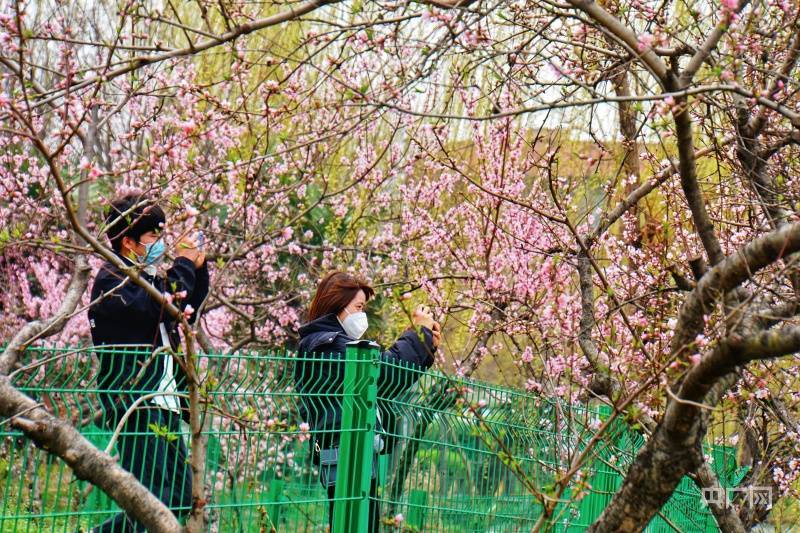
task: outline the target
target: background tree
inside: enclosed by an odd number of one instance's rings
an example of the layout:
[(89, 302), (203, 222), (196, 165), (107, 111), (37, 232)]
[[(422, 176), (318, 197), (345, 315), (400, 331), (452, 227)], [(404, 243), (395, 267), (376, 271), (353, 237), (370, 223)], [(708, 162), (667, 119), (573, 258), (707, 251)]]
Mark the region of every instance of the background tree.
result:
[[(198, 223), (206, 231), (215, 282), (196, 335), (203, 350), (290, 344), (316, 279), (327, 269), (343, 265), (369, 277), (381, 288), (373, 336), (388, 338), (408, 322), (394, 317), (419, 299), (435, 303), (447, 329), (439, 366), (447, 372), (476, 373), (572, 400), (604, 401), (649, 439), (595, 530), (638, 530), (648, 522), (687, 473), (704, 486), (715, 483), (701, 451), (704, 441), (739, 445), (741, 462), (752, 466), (747, 483), (772, 486), (777, 497), (796, 497), (798, 439), (796, 366), (798, 285), (795, 254), (800, 243), (797, 208), (797, 6), (780, 2), (625, 2), (501, 0), (427, 3), (363, 2), (129, 4), (21, 2), (3, 4), (0, 154), (0, 268), (0, 336), (8, 341), (0, 367), (7, 374), (33, 341), (76, 342), (86, 339), (86, 283), (104, 255), (100, 212), (108, 198), (130, 189), (145, 190), (171, 207), (177, 231)], [(743, 501), (715, 512), (726, 530), (740, 530), (765, 519), (770, 509)], [(580, 467), (580, 458), (561, 473), (555, 492), (562, 496)], [(18, 403), (3, 408), (4, 417), (20, 412)]]

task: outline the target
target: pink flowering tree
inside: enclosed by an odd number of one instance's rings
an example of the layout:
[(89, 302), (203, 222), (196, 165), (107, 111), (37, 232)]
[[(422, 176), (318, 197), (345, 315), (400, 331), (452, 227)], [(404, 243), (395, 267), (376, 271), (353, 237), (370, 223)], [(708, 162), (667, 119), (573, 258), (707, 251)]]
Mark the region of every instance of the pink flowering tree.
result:
[[(102, 230), (102, 211), (113, 196), (131, 190), (145, 191), (166, 205), (174, 235), (198, 225), (205, 231), (214, 287), (195, 330), (184, 323), (188, 365), (199, 351), (232, 351), (291, 343), (317, 279), (330, 268), (346, 268), (369, 277), (380, 290), (375, 312), (382, 341), (409, 324), (405, 314), (417, 300), (434, 304), (447, 332), (438, 365), (447, 372), (485, 375), (566, 400), (603, 402), (647, 436), (647, 442), (594, 530), (641, 530), (688, 473), (704, 488), (718, 485), (701, 447), (707, 441), (739, 446), (741, 463), (751, 467), (746, 484), (771, 486), (776, 496), (796, 496), (799, 436), (794, 356), (800, 348), (797, 326), (798, 142), (796, 5), (785, 2), (746, 3), (565, 2), (310, 2), (282, 7), (232, 1), (177, 7), (136, 2), (109, 7), (102, 1), (84, 9), (56, 2), (18, 2), (0, 12), (0, 310), (0, 336), (7, 345), (0, 361), (2, 375), (18, 366), (25, 347), (37, 342), (86, 343), (87, 284), (102, 261), (111, 259)], [(72, 443), (74, 468), (93, 453), (71, 428), (18, 394), (2, 380), (2, 416), (10, 417), (35, 440)], [(124, 472), (108, 468), (82, 472), (157, 530), (172, 530), (175, 518), (131, 481), (118, 483)], [(740, 531), (766, 518), (770, 507), (740, 500), (711, 508), (725, 531)], [(565, 468), (544, 507), (543, 524), (580, 470), (578, 463)], [(203, 441), (195, 438), (193, 468), (202, 469)], [(215, 369), (197, 368), (192, 393)], [(189, 527), (199, 528), (204, 518), (199, 506)], [(48, 434), (33, 421), (56, 424)]]
[[(391, 101), (374, 99), (373, 104), (398, 110), (406, 127), (405, 182), (372, 205), (396, 213), (387, 224), (364, 223), (353, 244), (372, 237), (374, 255), (363, 257), (356, 270), (376, 268), (389, 294), (412, 298), (417, 290), (438, 304), (448, 325), (448, 351), (457, 372), (470, 373), (476, 362), (510, 353), (525, 374), (513, 373), (511, 380), (554, 394), (602, 398), (648, 435), (648, 442), (596, 529), (636, 530), (644, 526), (688, 473), (705, 489), (718, 485), (700, 446), (708, 440), (738, 446), (741, 464), (752, 467), (744, 483), (772, 488), (776, 497), (796, 495), (797, 397), (790, 371), (796, 346), (793, 261), (796, 203), (792, 174), (797, 118), (790, 81), (797, 57), (795, 35), (783, 29), (796, 13), (793, 6), (779, 3), (753, 6), (732, 2), (684, 11), (642, 3), (627, 7), (575, 1), (568, 6), (510, 5), (496, 20), (476, 9), (461, 13), (435, 10), (425, 16), (428, 43), (423, 56), (451, 70), (430, 71), (414, 85), (426, 90)], [(742, 500), (712, 508), (723, 528), (737, 531), (765, 519), (771, 506)], [(751, 27), (755, 20), (770, 29), (770, 45)], [(577, 469), (568, 468), (558, 490), (563, 491)], [(520, 33), (499, 29), (511, 19)]]
[[(77, 474), (91, 480), (152, 530), (174, 530), (176, 519), (125, 472), (83, 440), (72, 427), (15, 390), (5, 375), (23, 367), (22, 357), (27, 346), (42, 341), (77, 344), (87, 342), (87, 284), (102, 261), (117, 261), (104, 238), (103, 211), (112, 197), (136, 189), (160, 201), (169, 212), (172, 238), (197, 225), (205, 229), (214, 282), (212, 295), (201, 309), (188, 309), (186, 314), (201, 313), (198, 329), (191, 328), (172, 302), (181, 295), (159, 294), (132, 270), (130, 279), (148, 289), (182, 324), (192, 417), (192, 467), (195, 479), (203, 479), (204, 449), (199, 391), (208, 369), (198, 367), (197, 349), (234, 351), (247, 345), (275, 346), (292, 338), (324, 252), (337, 249), (325, 236), (340, 240), (348, 231), (347, 213), (358, 199), (338, 200), (351, 194), (383, 158), (392, 143), (372, 122), (382, 114), (360, 108), (378, 55), (362, 62), (360, 54), (373, 51), (360, 22), (343, 31), (330, 31), (326, 24), (289, 23), (325, 5), (314, 1), (273, 13), (245, 4), (224, 7), (201, 3), (184, 14), (137, 2), (108, 10), (101, 4), (88, 7), (41, 1), (2, 6), (2, 92), (0, 102), (2, 157), (2, 259), (2, 332), (3, 416), (12, 417), (12, 425), (64, 458)], [(350, 138), (378, 138), (372, 165), (352, 174), (347, 164), (354, 155)], [(194, 506), (188, 528), (203, 528), (204, 486), (193, 486)], [(376, 90), (388, 92), (396, 78), (389, 74)], [(336, 56), (355, 49), (355, 58), (345, 63)], [(269, 55), (260, 50), (280, 40)]]

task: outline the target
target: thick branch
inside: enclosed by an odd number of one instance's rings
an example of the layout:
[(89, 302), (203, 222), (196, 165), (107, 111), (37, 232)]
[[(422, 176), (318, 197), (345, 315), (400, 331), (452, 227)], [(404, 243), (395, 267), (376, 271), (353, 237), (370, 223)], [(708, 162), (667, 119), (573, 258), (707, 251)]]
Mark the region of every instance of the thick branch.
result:
[[(732, 372), (736, 368), (754, 360), (772, 359), (800, 351), (800, 326), (788, 326), (783, 328), (765, 331), (743, 338), (733, 337), (719, 343), (711, 353), (703, 357), (698, 365), (689, 372), (682, 384), (678, 395), (680, 399), (692, 402), (702, 402), (706, 395), (720, 378)], [(671, 427), (680, 428), (685, 426), (687, 417), (696, 407), (686, 403), (676, 402), (668, 406), (663, 422)]]
[[(623, 24), (615, 17), (592, 0), (568, 0), (573, 7), (584, 12), (626, 45), (634, 53), (638, 50), (639, 42), (635, 33)], [(649, 46), (645, 51), (640, 53), (638, 57), (659, 81), (663, 84), (668, 75), (669, 70), (664, 62)]]
[(699, 281), (696, 288), (686, 299), (680, 311), (676, 326), (676, 332), (672, 342), (672, 353), (679, 353), (684, 351), (703, 329), (705, 322), (704, 315), (710, 313), (720, 295), (737, 287), (763, 268), (800, 249), (800, 223), (786, 225), (754, 240), (740, 250), (728, 257), (713, 268)]
[(715, 494), (722, 494), (726, 497), (725, 502), (721, 504), (714, 499), (708, 502), (711, 511), (715, 518), (720, 529), (724, 533), (744, 533), (745, 529), (740, 518), (736, 512), (734, 506), (727, 501), (727, 496), (725, 488), (721, 487), (716, 475), (707, 462), (705, 460), (702, 465), (695, 471), (694, 481), (702, 489), (707, 489), (711, 491)]
[(13, 338), (0, 356), (0, 374), (8, 375), (21, 354), (34, 339), (55, 333), (62, 329), (78, 305), (87, 287), (90, 268), (87, 259), (83, 256), (78, 256), (75, 261), (74, 271), (66, 292), (57, 312), (51, 317), (45, 320), (38, 320), (27, 323)]
[(679, 169), (682, 188), (692, 214), (692, 221), (704, 247), (710, 263), (714, 265), (723, 260), (724, 256), (706, 208), (704, 199), (698, 182), (695, 150), (688, 102), (685, 98), (678, 101), (680, 108), (674, 115), (679, 156)]
[[(180, 532), (180, 526), (176, 518), (164, 504), (137, 481), (134, 476), (119, 466), (113, 458), (96, 448), (68, 423), (52, 416), (33, 400), (14, 388), (7, 376), (0, 374), (0, 416), (11, 418), (11, 425), (21, 430), (40, 447), (62, 459), (72, 470), (78, 479), (89, 480), (116, 501), (124, 511), (144, 525), (150, 532)], [(24, 413), (24, 417), (12, 418), (18, 413)]]
[(591, 272), (591, 264), (586, 252), (580, 251), (577, 258), (579, 279), (581, 295), (581, 310), (580, 327), (578, 335), (579, 344), (586, 357), (597, 372), (599, 353), (590, 333), (595, 328), (593, 283)]

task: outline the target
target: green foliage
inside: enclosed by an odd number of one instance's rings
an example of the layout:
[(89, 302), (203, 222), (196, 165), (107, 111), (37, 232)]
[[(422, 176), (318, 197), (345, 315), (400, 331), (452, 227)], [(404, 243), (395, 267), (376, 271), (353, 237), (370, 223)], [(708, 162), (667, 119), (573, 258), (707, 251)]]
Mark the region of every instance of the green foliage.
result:
[(148, 424), (148, 427), (157, 437), (162, 438), (170, 442), (176, 441), (179, 437), (178, 435), (170, 431), (170, 429), (166, 426), (161, 425), (154, 423)]

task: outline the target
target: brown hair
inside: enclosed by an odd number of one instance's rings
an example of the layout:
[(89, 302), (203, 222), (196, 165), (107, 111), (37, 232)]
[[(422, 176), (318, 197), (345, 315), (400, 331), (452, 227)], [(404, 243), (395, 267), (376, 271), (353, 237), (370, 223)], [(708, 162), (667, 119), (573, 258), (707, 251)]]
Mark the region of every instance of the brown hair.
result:
[(360, 290), (364, 291), (367, 301), (376, 293), (364, 280), (348, 273), (339, 271), (333, 271), (326, 275), (319, 283), (308, 312), (308, 319), (312, 321), (324, 315), (332, 313), (339, 313), (350, 303)]

